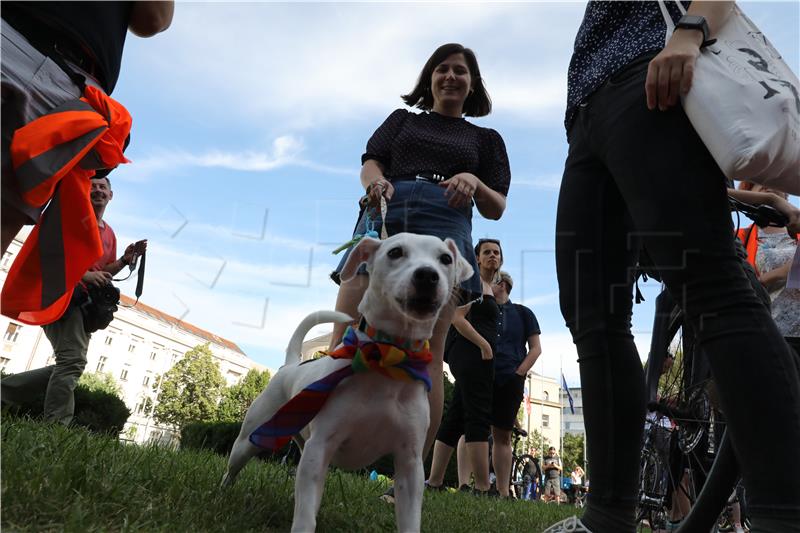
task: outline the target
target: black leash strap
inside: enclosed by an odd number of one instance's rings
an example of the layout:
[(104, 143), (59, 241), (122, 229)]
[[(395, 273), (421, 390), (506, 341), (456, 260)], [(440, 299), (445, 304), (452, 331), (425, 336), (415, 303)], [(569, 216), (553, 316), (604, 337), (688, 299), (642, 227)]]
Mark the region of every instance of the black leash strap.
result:
[(146, 253), (141, 255), (137, 276), (137, 283), (135, 292), (136, 298), (137, 303), (143, 291), (144, 277), (145, 273)]

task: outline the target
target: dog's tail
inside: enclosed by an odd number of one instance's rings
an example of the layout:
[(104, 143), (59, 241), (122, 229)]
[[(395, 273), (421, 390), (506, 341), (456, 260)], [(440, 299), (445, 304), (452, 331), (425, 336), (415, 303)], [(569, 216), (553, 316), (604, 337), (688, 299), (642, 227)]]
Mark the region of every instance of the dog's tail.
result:
[(317, 311), (309, 315), (299, 324), (291, 338), (287, 347), (285, 364), (294, 363), (299, 359), (302, 347), (302, 343), (308, 331), (317, 325), (330, 322), (339, 323), (346, 323), (354, 320), (350, 316), (344, 313), (333, 311)]

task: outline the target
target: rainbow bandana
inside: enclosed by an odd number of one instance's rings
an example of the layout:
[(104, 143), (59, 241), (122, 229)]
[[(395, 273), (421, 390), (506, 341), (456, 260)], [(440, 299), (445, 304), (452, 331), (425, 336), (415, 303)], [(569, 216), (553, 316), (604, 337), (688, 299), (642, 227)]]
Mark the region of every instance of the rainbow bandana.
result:
[(274, 416), (251, 433), (249, 439), (254, 445), (274, 451), (278, 450), (297, 434), (316, 416), (340, 381), (357, 373), (374, 371), (392, 379), (407, 381), (422, 381), (429, 392), (432, 386), (427, 367), (432, 359), (428, 340), (412, 341), (387, 335), (370, 326), (363, 319), (357, 328), (350, 327), (346, 330), (341, 345), (325, 355), (339, 359), (352, 359), (352, 364), (335, 371), (306, 387), (282, 406)]

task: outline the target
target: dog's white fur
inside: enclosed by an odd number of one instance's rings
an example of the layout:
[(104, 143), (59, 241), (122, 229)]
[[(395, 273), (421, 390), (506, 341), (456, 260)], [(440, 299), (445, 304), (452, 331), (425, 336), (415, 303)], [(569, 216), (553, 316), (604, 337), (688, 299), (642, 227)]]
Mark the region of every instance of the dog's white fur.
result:
[[(424, 483), (422, 451), (429, 422), (429, 405), (424, 385), (418, 381), (411, 382), (392, 380), (371, 371), (344, 379), (335, 389), (321, 410), (303, 433), (309, 432), (296, 473), (294, 514), (292, 532), (314, 531), (328, 464), (348, 469), (363, 468), (389, 452), (394, 455), (396, 514), (397, 527), (400, 532), (419, 531)], [(382, 241), (364, 237), (353, 250), (340, 274), (344, 281), (352, 278), (361, 264), (366, 263), (370, 278), (369, 286), (358, 308), (369, 324), (390, 335), (414, 340), (429, 339), (440, 311), (450, 300), (453, 288), (473, 274), (473, 268), (460, 254), (454, 242), (430, 236), (401, 233)], [(351, 363), (347, 360), (325, 357), (300, 366), (300, 349), (304, 337), (313, 326), (326, 322), (348, 322), (352, 319), (344, 313), (321, 311), (304, 318), (287, 346), (286, 362), (249, 409), (233, 448), (222, 484), (229, 485), (249, 459), (261, 450), (249, 442), (249, 435), (260, 425), (273, 416), (282, 405), (311, 383)]]

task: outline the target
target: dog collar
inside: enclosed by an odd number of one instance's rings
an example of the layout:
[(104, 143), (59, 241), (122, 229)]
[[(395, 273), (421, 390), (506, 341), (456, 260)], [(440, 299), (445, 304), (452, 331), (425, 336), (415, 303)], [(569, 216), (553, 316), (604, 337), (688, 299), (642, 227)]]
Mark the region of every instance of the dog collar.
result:
[(418, 380), (424, 383), (428, 391), (432, 388), (427, 366), (433, 359), (428, 340), (418, 340), (414, 341), (396, 337), (386, 334), (369, 325), (363, 319), (357, 328), (348, 327), (342, 339), (342, 343), (326, 355), (336, 358), (352, 359), (352, 368), (354, 372), (376, 371), (390, 378), (407, 381)]

